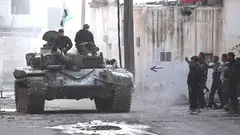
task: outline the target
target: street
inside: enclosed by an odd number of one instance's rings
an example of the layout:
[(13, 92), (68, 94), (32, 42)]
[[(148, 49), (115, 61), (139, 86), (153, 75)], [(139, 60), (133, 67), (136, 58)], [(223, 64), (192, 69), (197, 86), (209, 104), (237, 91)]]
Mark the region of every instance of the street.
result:
[[(96, 114), (94, 102), (90, 100), (81, 100), (77, 101), (73, 100), (62, 100), (46, 101), (45, 114), (38, 115), (20, 114), (14, 111), (14, 98), (7, 98), (5, 99), (1, 99), (1, 111), (6, 111), (1, 113), (0, 126), (0, 135), (58, 135), (77, 134), (88, 134), (111, 135), (119, 134), (134, 135), (211, 135), (224, 135), (228, 134), (235, 135), (240, 135), (240, 117), (228, 117), (223, 110), (202, 110), (202, 112), (197, 115), (188, 115), (188, 105), (161, 106), (134, 99), (132, 105), (132, 109), (130, 113), (104, 114)], [(14, 96), (11, 93), (7, 96)]]

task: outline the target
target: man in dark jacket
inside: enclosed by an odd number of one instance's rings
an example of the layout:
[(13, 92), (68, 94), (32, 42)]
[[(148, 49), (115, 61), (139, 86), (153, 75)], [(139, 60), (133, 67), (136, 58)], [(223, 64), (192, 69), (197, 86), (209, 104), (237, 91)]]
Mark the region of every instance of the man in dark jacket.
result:
[[(93, 34), (89, 31), (90, 26), (87, 24), (85, 24), (82, 29), (77, 32), (75, 37), (76, 47), (78, 49), (79, 53), (84, 55), (88, 53), (89, 52), (90, 52), (94, 55), (96, 55), (96, 54), (98, 50), (95, 44), (94, 38)], [(86, 43), (82, 45), (81, 45), (82, 43)]]
[(208, 67), (213, 69), (212, 77), (213, 81), (212, 79), (212, 83), (209, 99), (209, 103), (207, 107), (211, 107), (212, 108), (214, 107), (216, 109), (218, 108), (217, 104), (214, 101), (214, 96), (217, 90), (221, 103), (221, 106), (224, 106), (222, 105), (223, 103), (221, 89), (220, 85), (221, 86), (220, 74), (221, 75), (218, 69), (219, 69), (220, 64), (219, 59), (219, 57), (218, 56), (214, 56), (213, 59), (213, 65), (211, 65)]
[(238, 104), (237, 93), (237, 89), (239, 77), (239, 67), (236, 62), (234, 53), (230, 52), (228, 54), (228, 59), (229, 63), (228, 67), (227, 76), (229, 83), (229, 95), (230, 99), (229, 112), (231, 114), (237, 114), (238, 112)]
[(206, 104), (204, 96), (204, 90), (206, 87), (207, 78), (208, 74), (208, 65), (205, 60), (205, 54), (202, 52), (200, 52), (198, 57), (199, 59), (199, 69), (201, 81), (202, 83), (200, 84), (199, 99), (199, 106), (200, 108), (204, 108), (206, 105)]
[(89, 30), (90, 26), (87, 24), (86, 24), (82, 27), (84, 28), (80, 30), (76, 33), (75, 40), (76, 44), (80, 44), (84, 42), (90, 42), (95, 43), (94, 40), (94, 36), (93, 35)]
[(66, 54), (68, 50), (69, 51), (72, 47), (72, 43), (71, 39), (67, 36), (64, 35), (64, 31), (63, 29), (59, 29), (58, 34), (59, 32), (59, 36), (55, 38), (55, 44), (58, 48), (60, 50)]
[(198, 106), (198, 100), (199, 82), (198, 64), (198, 57), (196, 56), (194, 56), (190, 59), (192, 60), (188, 62), (189, 64), (189, 72), (188, 76), (187, 81), (189, 92), (190, 110), (191, 113), (195, 112), (196, 110), (197, 112)]
[(228, 83), (228, 79), (226, 75), (229, 62), (228, 62), (227, 58), (227, 54), (222, 54), (222, 63), (219, 68), (220, 69), (218, 69), (221, 74), (220, 78), (222, 82), (222, 89), (221, 87), (222, 93), (223, 105), (225, 110), (228, 111), (229, 107), (229, 93), (228, 86), (229, 88)]

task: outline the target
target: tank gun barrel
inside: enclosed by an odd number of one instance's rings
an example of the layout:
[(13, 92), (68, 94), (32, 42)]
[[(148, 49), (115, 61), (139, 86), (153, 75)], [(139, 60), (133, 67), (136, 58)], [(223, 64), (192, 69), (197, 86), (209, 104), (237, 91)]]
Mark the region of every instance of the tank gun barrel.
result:
[(70, 58), (67, 56), (55, 46), (53, 48), (52, 46), (51, 52), (52, 54), (58, 56), (60, 60), (62, 63), (67, 65), (70, 64)]

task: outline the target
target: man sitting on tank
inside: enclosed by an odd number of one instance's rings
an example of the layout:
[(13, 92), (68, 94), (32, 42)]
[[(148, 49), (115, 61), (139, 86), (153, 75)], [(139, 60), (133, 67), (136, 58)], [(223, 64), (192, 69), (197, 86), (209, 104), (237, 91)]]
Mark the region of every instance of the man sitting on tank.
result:
[(89, 52), (92, 53), (93, 56), (96, 56), (97, 54), (98, 49), (97, 48), (94, 41), (94, 37), (92, 33), (89, 30), (90, 26), (88, 24), (84, 24), (82, 29), (77, 32), (75, 37), (76, 47), (79, 53), (83, 55), (87, 55)]
[(68, 50), (69, 51), (72, 47), (72, 43), (71, 39), (67, 36), (64, 35), (64, 31), (63, 29), (59, 29), (58, 33), (59, 35), (59, 36), (55, 38), (55, 44), (58, 48), (60, 50), (66, 54)]

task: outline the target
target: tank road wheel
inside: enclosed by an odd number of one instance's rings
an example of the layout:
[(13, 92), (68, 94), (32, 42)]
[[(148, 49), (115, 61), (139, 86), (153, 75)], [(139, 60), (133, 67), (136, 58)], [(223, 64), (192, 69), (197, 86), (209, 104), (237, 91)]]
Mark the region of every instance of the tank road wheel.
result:
[(95, 104), (98, 112), (129, 112), (131, 107), (132, 97), (133, 90), (133, 86), (125, 86), (113, 85), (115, 86), (111, 87), (113, 89), (113, 93), (111, 97), (109, 98), (95, 98)]
[(41, 77), (27, 77), (29, 78), (20, 79), (15, 81), (15, 96), (16, 108), (18, 112), (28, 113), (33, 114), (43, 113), (44, 112), (45, 96), (45, 89), (46, 87), (44, 85), (43, 78)]

